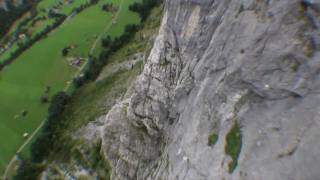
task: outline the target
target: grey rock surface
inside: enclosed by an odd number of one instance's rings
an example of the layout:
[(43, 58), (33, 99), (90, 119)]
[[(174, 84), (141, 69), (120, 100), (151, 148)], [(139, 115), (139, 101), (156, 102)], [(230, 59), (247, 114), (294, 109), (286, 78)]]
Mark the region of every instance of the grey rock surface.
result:
[[(320, 16), (315, 6), (296, 0), (167, 0), (161, 28), (153, 49), (146, 63), (143, 71), (135, 83), (135, 90), (131, 97), (113, 107), (104, 120), (102, 132), (103, 153), (110, 162), (113, 168), (112, 178), (123, 180), (129, 179), (172, 180), (222, 180), (315, 180), (320, 179), (320, 68), (320, 39), (319, 32)], [(232, 158), (225, 153), (226, 136), (235, 122), (241, 126), (242, 146), (235, 171), (230, 174), (228, 166)], [(208, 146), (208, 137), (214, 131), (219, 137), (215, 146)]]

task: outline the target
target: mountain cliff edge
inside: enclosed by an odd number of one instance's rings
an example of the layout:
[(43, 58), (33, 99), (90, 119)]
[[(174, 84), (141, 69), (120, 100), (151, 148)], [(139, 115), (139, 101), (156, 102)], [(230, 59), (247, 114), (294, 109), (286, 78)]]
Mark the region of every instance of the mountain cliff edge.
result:
[(320, 86), (319, 75), (320, 66), (319, 5), (310, 1), (288, 0), (167, 0), (161, 27), (153, 48), (141, 74), (135, 82), (134, 89), (128, 98), (116, 104), (102, 120), (99, 129), (101, 133), (103, 154), (112, 167), (112, 179), (148, 179), (152, 180), (169, 179), (201, 180), (224, 179), (263, 180), (316, 179), (320, 178), (320, 130), (320, 99), (319, 90)]

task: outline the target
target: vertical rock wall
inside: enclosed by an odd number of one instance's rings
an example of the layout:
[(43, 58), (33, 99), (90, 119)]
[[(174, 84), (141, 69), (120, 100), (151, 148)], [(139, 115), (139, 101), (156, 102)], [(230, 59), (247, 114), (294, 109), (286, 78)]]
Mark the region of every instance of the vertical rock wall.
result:
[[(103, 142), (103, 153), (113, 166), (113, 179), (160, 179), (183, 179), (194, 180), (233, 179), (254, 180), (319, 179), (320, 175), (320, 98), (319, 94), (320, 84), (320, 66), (319, 5), (318, 1), (280, 0), (167, 0), (161, 29), (142, 73), (135, 84), (135, 90), (131, 97), (116, 105), (105, 118), (102, 138)], [(235, 123), (239, 125), (241, 134), (237, 134), (241, 138), (240, 153), (234, 160), (226, 151), (228, 144), (226, 138)], [(207, 138), (213, 133), (218, 136), (217, 142), (209, 147)], [(230, 164), (233, 160), (236, 164), (234, 171), (230, 170)]]

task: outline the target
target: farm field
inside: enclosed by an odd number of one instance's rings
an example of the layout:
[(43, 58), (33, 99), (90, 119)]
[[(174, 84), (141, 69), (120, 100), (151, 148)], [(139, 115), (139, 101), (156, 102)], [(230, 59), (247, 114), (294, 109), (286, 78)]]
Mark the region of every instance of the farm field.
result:
[[(41, 33), (46, 27), (53, 25), (56, 20), (54, 18), (50, 17), (49, 13), (50, 9), (54, 9), (58, 12), (67, 16), (71, 16), (72, 15), (75, 8), (79, 8), (80, 6), (84, 5), (89, 1), (87, 0), (77, 0), (70, 4), (66, 3), (66, 1), (62, 0), (57, 1), (55, 0), (44, 0), (40, 1), (36, 8), (37, 14), (30, 20), (26, 20), (32, 16), (33, 15), (29, 12), (24, 15), (15, 22), (7, 35), (8, 37), (12, 36), (16, 33), (17, 27), (18, 29), (20, 24), (24, 21), (28, 22), (19, 28), (23, 28), (23, 32), (28, 35), (28, 38), (32, 38), (37, 34)], [(15, 52), (18, 48), (18, 42), (20, 41), (15, 41), (7, 51), (2, 54), (0, 54), (0, 63), (4, 61), (9, 58), (11, 54)], [(24, 34), (22, 33), (17, 33), (20, 34)], [(59, 2), (64, 2), (62, 3)]]
[[(27, 141), (32, 140), (26, 136), (33, 133), (46, 118), (48, 104), (41, 102), (41, 98), (45, 95), (50, 97), (57, 92), (66, 89), (72, 81), (73, 77), (79, 74), (86, 61), (91, 50), (97, 55), (101, 46), (100, 40), (107, 35), (113, 37), (120, 36), (124, 31), (124, 27), (128, 24), (136, 24), (140, 22), (139, 15), (128, 10), (128, 5), (141, 0), (100, 0), (98, 4), (90, 6), (69, 20), (53, 31), (45, 38), (36, 43), (16, 59), (4, 69), (0, 71), (0, 169), (0, 173), (3, 174), (9, 162), (13, 159), (19, 148)], [(118, 12), (114, 14), (102, 10), (102, 5), (106, 3), (112, 3), (118, 7)], [(67, 14), (71, 13), (74, 7), (81, 5), (86, 0), (80, 0), (76, 3), (62, 8), (63, 12)], [(49, 8), (55, 4), (56, 0), (44, 0), (39, 4), (39, 8)], [(67, 56), (62, 56), (62, 50), (67, 47), (72, 47)], [(74, 59), (81, 59), (81, 64), (77, 66), (70, 65)], [(26, 149), (20, 149), (26, 151)]]

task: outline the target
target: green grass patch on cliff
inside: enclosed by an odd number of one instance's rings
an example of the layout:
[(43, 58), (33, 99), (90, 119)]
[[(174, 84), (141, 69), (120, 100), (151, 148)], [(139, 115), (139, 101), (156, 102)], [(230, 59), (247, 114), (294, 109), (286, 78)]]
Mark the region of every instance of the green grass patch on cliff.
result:
[(226, 141), (225, 150), (226, 154), (228, 154), (232, 159), (232, 160), (229, 164), (229, 173), (232, 173), (235, 169), (237, 165), (238, 161), (238, 157), (241, 151), (242, 143), (242, 136), (240, 128), (236, 120), (234, 124), (234, 125), (228, 133), (226, 137)]
[(218, 135), (215, 133), (213, 133), (209, 135), (208, 138), (208, 145), (211, 146), (215, 145), (218, 139)]

